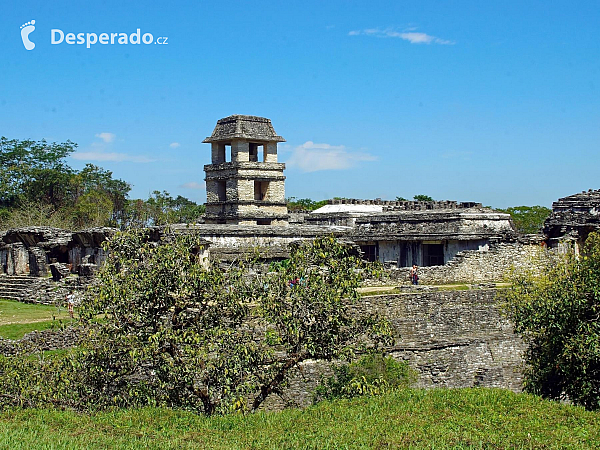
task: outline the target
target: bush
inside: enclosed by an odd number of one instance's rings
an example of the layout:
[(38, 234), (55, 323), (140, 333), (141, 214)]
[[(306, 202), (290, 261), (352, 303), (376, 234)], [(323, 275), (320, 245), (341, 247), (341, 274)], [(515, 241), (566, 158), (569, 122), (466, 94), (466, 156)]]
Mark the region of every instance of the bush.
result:
[(537, 276), (530, 273), (514, 274), (511, 288), (502, 294), (507, 303), (507, 311), (515, 326), (515, 330), (522, 334), (528, 346), (526, 351), (525, 390), (552, 399), (568, 399), (589, 409), (598, 409), (600, 405), (600, 233), (590, 233), (580, 257), (570, 254), (554, 260), (543, 274)]
[[(261, 274), (252, 261), (238, 261), (225, 270), (202, 259), (202, 239), (192, 234), (171, 234), (160, 243), (149, 241), (146, 229), (129, 233), (119, 233), (104, 245), (108, 257), (79, 311), (86, 328), (86, 337), (77, 348), (51, 364), (25, 355), (3, 359), (0, 369), (0, 405), (37, 407), (51, 405), (69, 406), (81, 410), (115, 407), (164, 406), (190, 409), (209, 415), (237, 410), (252, 411), (257, 409), (271, 393), (279, 392), (292, 370), (307, 359), (333, 360), (353, 357), (356, 352), (390, 342), (390, 324), (376, 317), (354, 314), (351, 303), (358, 298), (357, 288), (368, 267), (347, 248), (332, 238), (324, 238), (294, 246), (288, 263), (267, 274)], [(11, 387), (10, 382), (18, 376), (20, 381)], [(297, 278), (298, 283), (291, 287), (288, 282)]]
[(333, 366), (333, 376), (322, 379), (321, 384), (317, 387), (314, 398), (315, 402), (324, 399), (331, 400), (339, 398), (351, 398), (363, 395), (381, 395), (396, 389), (409, 386), (416, 380), (416, 375), (406, 362), (399, 362), (392, 357), (376, 353), (371, 353), (363, 356), (356, 361), (349, 364), (337, 364)]

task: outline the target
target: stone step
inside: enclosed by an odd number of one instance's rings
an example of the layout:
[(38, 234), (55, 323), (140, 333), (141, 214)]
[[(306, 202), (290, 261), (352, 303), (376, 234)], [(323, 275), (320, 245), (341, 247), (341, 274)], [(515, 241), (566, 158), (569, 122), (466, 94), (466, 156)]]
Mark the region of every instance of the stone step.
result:
[(31, 291), (28, 290), (30, 289), (23, 289), (3, 288), (5, 289), (0, 288), (0, 294), (7, 294), (5, 295), (14, 294), (25, 294)]
[(30, 277), (24, 278), (26, 277), (20, 278), (12, 277), (6, 276), (8, 277), (0, 277), (0, 283), (6, 283), (29, 284), (36, 284), (44, 281), (47, 278)]
[(30, 284), (10, 283), (0, 283), (0, 289), (7, 288), (12, 288), (27, 289), (36, 288), (43, 285), (39, 284)]
[(21, 297), (2, 295), (0, 292), (0, 299), (7, 300), (9, 300), (21, 302), (23, 301), (23, 297)]

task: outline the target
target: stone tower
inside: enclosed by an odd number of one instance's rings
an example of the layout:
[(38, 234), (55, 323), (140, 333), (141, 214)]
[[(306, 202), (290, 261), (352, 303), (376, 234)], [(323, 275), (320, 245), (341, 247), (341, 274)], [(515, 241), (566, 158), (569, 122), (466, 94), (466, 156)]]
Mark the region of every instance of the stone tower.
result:
[(277, 135), (269, 119), (255, 116), (233, 115), (219, 120), (211, 136), (206, 138), (203, 142), (212, 144), (212, 163), (204, 166), (207, 195), (206, 212), (205, 219), (207, 223), (215, 223), (249, 225), (288, 225), (288, 213), (285, 200), (284, 175), (285, 164), (277, 162), (277, 143), (286, 141)]

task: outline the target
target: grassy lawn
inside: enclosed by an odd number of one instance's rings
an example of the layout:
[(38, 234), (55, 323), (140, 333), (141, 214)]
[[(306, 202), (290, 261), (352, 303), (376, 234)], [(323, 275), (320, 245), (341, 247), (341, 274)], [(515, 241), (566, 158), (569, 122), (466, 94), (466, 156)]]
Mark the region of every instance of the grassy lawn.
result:
[(295, 448), (336, 449), (343, 448), (582, 448), (597, 448), (600, 441), (600, 413), (588, 412), (580, 408), (542, 400), (534, 396), (493, 389), (419, 390), (407, 389), (386, 396), (325, 402), (305, 410), (288, 410), (281, 412), (206, 418), (189, 412), (155, 408), (136, 410), (118, 410), (93, 414), (81, 414), (65, 411), (41, 410), (16, 410), (0, 414), (0, 441), (4, 448), (18, 449), (31, 448), (211, 448), (234, 449), (261, 448), (274, 449)]
[(5, 338), (14, 339), (18, 339), (28, 332), (36, 330), (41, 330), (49, 328), (58, 320), (69, 321), (69, 316), (68, 311), (63, 307), (59, 308), (55, 306), (30, 304), (9, 300), (0, 299), (0, 336)]

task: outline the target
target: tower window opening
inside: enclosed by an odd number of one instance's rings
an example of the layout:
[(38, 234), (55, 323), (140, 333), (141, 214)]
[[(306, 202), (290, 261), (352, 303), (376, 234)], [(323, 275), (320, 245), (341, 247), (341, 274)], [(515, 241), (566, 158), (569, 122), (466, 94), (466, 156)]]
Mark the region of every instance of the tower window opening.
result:
[(217, 183), (217, 187), (218, 201), (222, 202), (227, 200), (226, 199), (226, 181), (224, 180), (218, 180)]
[(268, 196), (268, 192), (269, 182), (265, 181), (255, 181), (254, 184), (254, 200), (256, 201), (260, 201), (267, 200)]
[(265, 160), (264, 146), (263, 144), (255, 143), (249, 143), (249, 161), (254, 162), (264, 162)]

